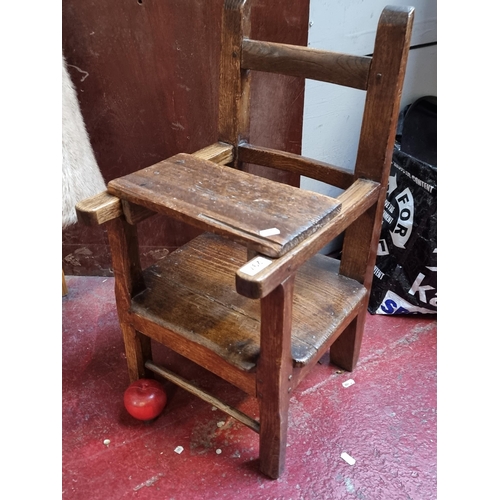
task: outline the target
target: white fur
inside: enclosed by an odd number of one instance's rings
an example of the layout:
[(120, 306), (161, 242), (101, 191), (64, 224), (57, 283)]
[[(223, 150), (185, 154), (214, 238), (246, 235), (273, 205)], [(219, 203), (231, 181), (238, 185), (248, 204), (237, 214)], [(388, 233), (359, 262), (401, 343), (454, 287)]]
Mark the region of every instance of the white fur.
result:
[(75, 205), (80, 201), (106, 190), (105, 183), (96, 161), (82, 116), (75, 89), (69, 76), (64, 56), (62, 62), (62, 227), (64, 228), (76, 223), (77, 219)]

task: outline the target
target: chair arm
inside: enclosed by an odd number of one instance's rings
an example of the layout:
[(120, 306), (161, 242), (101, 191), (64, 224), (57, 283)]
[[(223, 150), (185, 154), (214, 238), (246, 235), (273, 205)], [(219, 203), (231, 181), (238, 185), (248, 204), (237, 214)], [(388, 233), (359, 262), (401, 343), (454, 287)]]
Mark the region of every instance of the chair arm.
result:
[(371, 206), (377, 202), (381, 185), (376, 182), (364, 179), (358, 179), (344, 192), (336, 198), (342, 203), (341, 212), (311, 235), (281, 257), (274, 259), (259, 255), (253, 258), (236, 272), (236, 289), (239, 294), (255, 299), (265, 297), (289, 276), (295, 273), (301, 265), (314, 255), (330, 241), (341, 233)]
[(99, 225), (116, 218), (120, 217), (123, 213), (120, 199), (110, 194), (106, 191), (104, 191), (99, 194), (81, 201), (75, 206), (78, 219), (82, 224), (89, 226), (94, 226)]

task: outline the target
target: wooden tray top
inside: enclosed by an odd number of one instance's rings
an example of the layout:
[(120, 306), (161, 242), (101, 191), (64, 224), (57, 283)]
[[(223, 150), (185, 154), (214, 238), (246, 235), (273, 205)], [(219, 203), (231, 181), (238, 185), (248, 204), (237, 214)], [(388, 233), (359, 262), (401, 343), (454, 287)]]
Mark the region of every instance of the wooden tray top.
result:
[(286, 253), (340, 211), (341, 204), (337, 199), (287, 185), (182, 153), (154, 165), (114, 180), (108, 184), (108, 192), (127, 201), (175, 218), (210, 232), (218, 233), (270, 257), (278, 257)]

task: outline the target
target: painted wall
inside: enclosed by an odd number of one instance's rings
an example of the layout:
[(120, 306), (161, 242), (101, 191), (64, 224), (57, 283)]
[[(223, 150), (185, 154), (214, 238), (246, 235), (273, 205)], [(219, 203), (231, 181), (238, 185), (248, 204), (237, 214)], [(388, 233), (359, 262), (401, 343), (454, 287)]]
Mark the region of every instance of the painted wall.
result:
[[(389, 3), (393, 5), (411, 5), (415, 7), (415, 17), (411, 45), (401, 103), (402, 108), (423, 95), (437, 95), (437, 45), (417, 47), (421, 45), (437, 42), (437, 9), (436, 0), (391, 0), (310, 0), (308, 46), (316, 48), (351, 53), (357, 55), (372, 54), (378, 20), (383, 8)], [(354, 170), (365, 93), (359, 90), (349, 89), (321, 82), (306, 80), (305, 92), (302, 154), (323, 161)], [(305, 177), (301, 177), (301, 187), (332, 196), (337, 196), (341, 190)], [(338, 248), (341, 243), (337, 240), (324, 248), (323, 253), (328, 253)]]

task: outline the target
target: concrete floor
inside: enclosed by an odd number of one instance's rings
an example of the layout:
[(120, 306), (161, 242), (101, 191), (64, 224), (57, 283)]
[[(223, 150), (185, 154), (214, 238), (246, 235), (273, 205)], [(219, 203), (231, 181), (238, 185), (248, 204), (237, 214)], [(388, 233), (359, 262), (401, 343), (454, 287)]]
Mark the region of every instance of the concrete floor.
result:
[[(123, 409), (123, 394), (129, 383), (114, 300), (114, 278), (68, 276), (67, 283), (69, 294), (63, 298), (62, 421), (62, 498), (66, 500), (161, 499), (295, 499), (432, 500), (437, 497), (436, 460), (436, 351), (436, 317), (404, 317), (368, 316), (359, 364), (353, 373), (341, 372), (324, 358), (291, 396), (286, 470), (280, 479), (272, 481), (258, 472), (258, 436), (253, 431), (181, 389), (164, 381), (168, 396), (167, 406), (161, 415), (151, 423), (136, 421)], [(257, 406), (254, 400), (177, 355), (155, 345), (155, 359), (252, 416), (257, 416)], [(351, 466), (340, 457), (347, 453), (357, 461)], [(349, 379), (356, 383), (346, 388), (341, 384)], [(180, 454), (174, 451), (179, 446), (184, 448)]]

